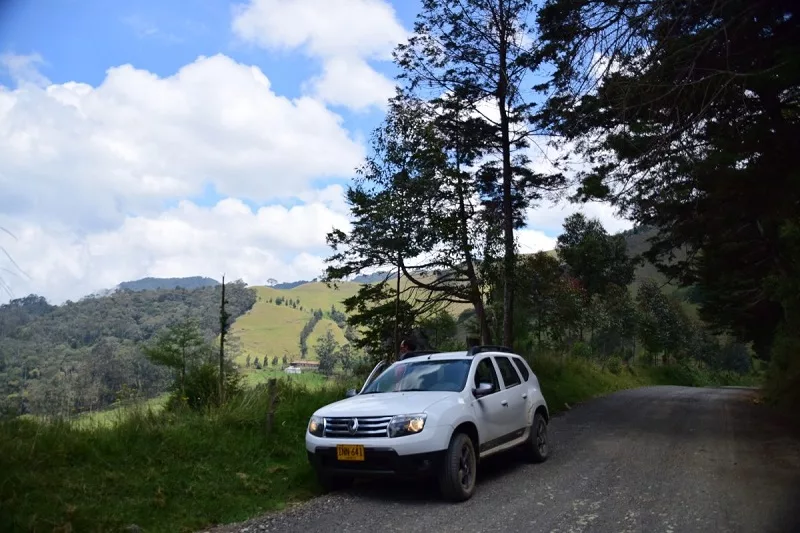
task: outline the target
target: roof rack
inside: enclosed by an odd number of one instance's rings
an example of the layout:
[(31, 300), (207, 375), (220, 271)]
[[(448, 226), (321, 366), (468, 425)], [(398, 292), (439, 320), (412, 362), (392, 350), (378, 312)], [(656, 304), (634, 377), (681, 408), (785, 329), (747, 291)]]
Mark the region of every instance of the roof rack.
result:
[(407, 352), (398, 356), (398, 361), (403, 360), (407, 358), (426, 355), (437, 354), (442, 352), (436, 350), (419, 350)]
[(496, 352), (513, 353), (512, 349), (508, 347), (499, 345), (479, 345), (470, 347), (467, 352), (467, 356), (473, 356), (485, 352)]

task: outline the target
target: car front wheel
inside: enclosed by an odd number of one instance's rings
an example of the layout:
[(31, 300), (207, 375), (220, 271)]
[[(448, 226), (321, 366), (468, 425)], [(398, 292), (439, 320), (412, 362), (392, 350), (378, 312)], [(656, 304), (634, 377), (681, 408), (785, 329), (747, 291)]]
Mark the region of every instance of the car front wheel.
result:
[(439, 481), (440, 489), (445, 499), (452, 501), (464, 501), (470, 498), (475, 490), (477, 467), (476, 452), (472, 441), (465, 433), (457, 433), (452, 437), (444, 458), (439, 475)]

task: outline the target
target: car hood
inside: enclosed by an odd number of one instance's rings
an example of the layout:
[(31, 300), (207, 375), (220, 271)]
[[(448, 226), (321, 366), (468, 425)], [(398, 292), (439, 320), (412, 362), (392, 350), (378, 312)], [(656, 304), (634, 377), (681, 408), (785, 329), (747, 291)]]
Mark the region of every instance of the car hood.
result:
[(325, 417), (351, 417), (384, 416), (421, 413), (433, 404), (445, 399), (457, 396), (458, 393), (446, 391), (413, 391), (409, 392), (394, 392), (367, 394), (359, 395), (330, 404), (319, 409), (314, 415)]

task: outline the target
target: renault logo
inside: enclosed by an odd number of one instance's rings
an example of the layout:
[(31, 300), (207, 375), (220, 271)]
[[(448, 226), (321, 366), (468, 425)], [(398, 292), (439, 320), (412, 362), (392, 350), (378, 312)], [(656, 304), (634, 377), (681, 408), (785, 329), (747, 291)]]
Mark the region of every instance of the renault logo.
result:
[(356, 433), (358, 429), (358, 421), (357, 417), (352, 419), (347, 422), (348, 432), (352, 435), (356, 434)]

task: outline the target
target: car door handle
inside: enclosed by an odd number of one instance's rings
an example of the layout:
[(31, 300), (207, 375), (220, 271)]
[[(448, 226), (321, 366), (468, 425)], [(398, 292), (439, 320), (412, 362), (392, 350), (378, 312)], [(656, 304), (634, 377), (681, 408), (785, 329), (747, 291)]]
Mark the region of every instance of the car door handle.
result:
[(527, 393), (523, 393), (522, 396), (523, 399), (527, 399), (528, 396)]
[(501, 400), (501, 405), (506, 406), (508, 406), (508, 401), (504, 400), (502, 402)]

